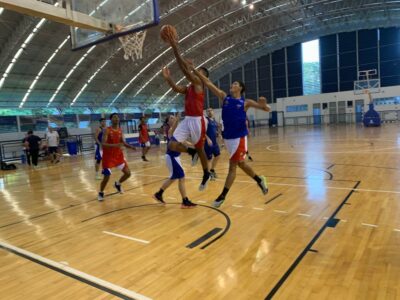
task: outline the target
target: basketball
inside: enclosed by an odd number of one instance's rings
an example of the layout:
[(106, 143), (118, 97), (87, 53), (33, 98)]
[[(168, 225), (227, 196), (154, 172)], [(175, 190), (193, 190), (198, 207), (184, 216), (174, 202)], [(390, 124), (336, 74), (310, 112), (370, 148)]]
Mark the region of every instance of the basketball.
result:
[(175, 27), (171, 25), (164, 25), (161, 27), (160, 34), (160, 35), (163, 41), (166, 42), (173, 40), (178, 41), (178, 35)]

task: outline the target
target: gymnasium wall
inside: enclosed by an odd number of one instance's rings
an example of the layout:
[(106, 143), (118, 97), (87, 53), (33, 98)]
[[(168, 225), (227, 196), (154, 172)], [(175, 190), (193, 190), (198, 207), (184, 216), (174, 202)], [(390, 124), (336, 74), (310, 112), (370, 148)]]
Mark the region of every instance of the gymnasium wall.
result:
[[(381, 80), (381, 87), (400, 86), (400, 27), (390, 27), (339, 33), (321, 37), (319, 41), (320, 67), (320, 82), (322, 94), (352, 91), (359, 70), (376, 69)], [(242, 80), (246, 85), (246, 97), (253, 98), (260, 96), (266, 96), (270, 103), (276, 103), (278, 98), (283, 98), (303, 96), (303, 81), (307, 80), (303, 73), (302, 62), (302, 48), (300, 43), (264, 55), (226, 74), (214, 82), (218, 86), (224, 91), (229, 92), (230, 83), (236, 80)], [(209, 93), (208, 98), (209, 107), (220, 108), (219, 103), (215, 96)], [(347, 93), (340, 97), (348, 98)], [(332, 95), (327, 97), (332, 100)]]

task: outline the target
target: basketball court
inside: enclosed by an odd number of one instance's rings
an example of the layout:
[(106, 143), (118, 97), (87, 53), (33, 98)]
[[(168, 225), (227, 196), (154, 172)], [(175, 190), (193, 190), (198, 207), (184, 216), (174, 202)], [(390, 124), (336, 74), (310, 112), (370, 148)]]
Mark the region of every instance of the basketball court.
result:
[[(253, 160), (248, 163), (256, 173), (267, 177), (269, 189), (267, 196), (262, 194), (254, 181), (240, 170), (223, 206), (215, 208), (212, 203), (219, 195), (229, 171), (229, 156), (225, 148), (221, 146), (221, 159), (216, 169), (217, 179), (209, 183), (206, 191), (200, 192), (197, 186), (203, 175), (202, 166), (192, 166), (189, 155), (182, 155), (181, 159), (186, 175), (186, 188), (191, 201), (198, 203), (194, 209), (181, 209), (181, 198), (176, 183), (164, 193), (165, 206), (154, 200), (153, 195), (169, 176), (165, 161), (166, 143), (152, 147), (148, 155), (150, 162), (142, 162), (140, 150), (124, 152), (133, 175), (123, 184), (124, 194), (118, 194), (110, 183), (106, 188), (104, 201), (98, 201), (99, 182), (94, 179), (94, 161), (92, 150), (77, 156), (65, 156), (61, 164), (40, 163), (36, 169), (21, 164), (16, 171), (1, 171), (0, 176), (0, 299), (304, 299), (400, 299), (400, 143), (398, 122), (371, 127), (376, 122), (372, 97), (382, 94), (380, 80), (375, 69), (365, 69), (354, 80), (354, 95), (370, 100), (370, 118), (363, 112), (364, 121), (341, 124), (340, 118), (326, 125), (273, 126), (259, 125), (250, 129), (248, 148)], [(95, 47), (102, 47), (101, 58), (109, 58), (87, 67), (96, 73), (88, 79), (81, 72), (77, 80), (86, 86), (74, 85), (80, 93), (68, 93), (68, 106), (80, 105), (80, 98), (95, 77), (115, 59), (119, 66), (132, 69), (121, 91), (111, 88), (119, 82), (101, 82), (105, 90), (111, 89), (101, 107), (113, 107), (114, 103), (122, 103), (118, 112), (131, 113), (129, 106), (122, 107), (129, 97), (137, 98), (143, 113), (155, 105), (183, 104), (161, 79), (161, 68), (167, 64), (174, 73), (179, 71), (171, 52), (160, 37), (161, 24), (178, 24), (168, 14), (183, 7), (194, 15), (206, 8), (235, 13), (240, 10), (238, 1), (230, 3), (199, 1), (128, 1), (44, 1), (0, 0), (0, 6), (14, 13), (30, 15), (71, 26), (70, 40), (73, 56), (80, 52), (84, 60)], [(210, 62), (211, 72), (218, 72), (226, 57), (218, 61), (214, 50), (209, 53), (194, 52), (201, 58), (195, 66)], [(247, 1), (245, 9), (253, 9), (267, 1)], [(84, 106), (93, 108), (100, 103), (87, 96)], [(19, 109), (30, 104), (29, 95), (22, 99)], [(219, 54), (233, 49), (216, 45)], [(196, 40), (181, 51), (189, 54)], [(63, 88), (53, 84), (49, 89), (58, 93)], [(56, 94), (47, 105), (61, 101)], [(210, 94), (206, 106), (212, 106)], [(211, 38), (202, 33), (201, 40)], [(181, 43), (188, 36), (179, 36)], [(203, 26), (211, 28), (214, 21)], [(357, 108), (352, 117), (357, 120)], [(0, 85), (7, 81), (8, 72)], [(35, 82), (28, 93), (33, 93)], [(147, 76), (136, 81), (143, 73)]]
[[(200, 170), (192, 171), (188, 177), (189, 192), (200, 207), (190, 210), (180, 210), (176, 187), (167, 192), (166, 207), (155, 203), (151, 196), (167, 176), (166, 170), (160, 172), (157, 162), (162, 163), (162, 155), (151, 165), (144, 165), (132, 156), (128, 162), (135, 168), (133, 178), (125, 187), (125, 195), (111, 195), (101, 204), (95, 199), (97, 183), (89, 180), (93, 162), (86, 158), (70, 160), (66, 169), (46, 169), (38, 176), (37, 172), (19, 172), (13, 181), (3, 180), (1, 217), (3, 293), (9, 299), (21, 299), (34, 295), (52, 298), (106, 299), (120, 296), (126, 299), (172, 299), (221, 299), (225, 298), (258, 299), (273, 296), (279, 299), (302, 298), (396, 298), (399, 267), (395, 262), (400, 258), (398, 253), (400, 225), (398, 215), (400, 192), (398, 188), (399, 171), (395, 164), (398, 160), (397, 126), (392, 126), (383, 133), (378, 129), (365, 135), (362, 128), (340, 127), (317, 130), (298, 129), (282, 130), (267, 134), (267, 130), (258, 130), (250, 145), (255, 167), (269, 178), (270, 192), (265, 199), (246, 177), (240, 174), (229, 198), (221, 211), (210, 207), (211, 202), (217, 195), (222, 179), (212, 182), (206, 195), (191, 187), (198, 181)], [(220, 167), (218, 175), (224, 177), (227, 166), (225, 162)], [(372, 140), (381, 140), (380, 146), (371, 145)], [(55, 185), (51, 191), (46, 190), (46, 185)], [(268, 155), (262, 155), (268, 146)]]

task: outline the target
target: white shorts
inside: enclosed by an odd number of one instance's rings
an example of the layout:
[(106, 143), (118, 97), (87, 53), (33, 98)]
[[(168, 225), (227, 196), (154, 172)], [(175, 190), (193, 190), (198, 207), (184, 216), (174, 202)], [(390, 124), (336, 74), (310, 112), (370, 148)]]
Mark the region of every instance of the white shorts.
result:
[(196, 117), (186, 116), (183, 121), (179, 124), (174, 133), (173, 136), (174, 139), (181, 143), (187, 141), (191, 142), (196, 148), (200, 148), (204, 147), (206, 127), (207, 127), (207, 120), (203, 117)]
[(224, 143), (228, 152), (230, 156), (230, 160), (233, 161), (237, 162), (244, 161), (246, 156), (247, 148), (247, 136), (243, 137), (234, 139), (224, 139)]

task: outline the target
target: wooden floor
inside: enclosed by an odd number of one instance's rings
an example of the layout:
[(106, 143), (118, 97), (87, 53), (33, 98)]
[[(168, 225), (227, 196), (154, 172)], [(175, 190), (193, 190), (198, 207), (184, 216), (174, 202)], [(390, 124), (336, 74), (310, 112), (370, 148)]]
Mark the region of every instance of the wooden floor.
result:
[[(249, 141), (249, 150), (255, 161), (250, 163), (257, 173), (268, 176), (270, 191), (266, 197), (262, 195), (255, 182), (240, 171), (224, 205), (218, 210), (208, 207), (221, 191), (227, 171), (227, 154), (223, 148), (221, 162), (217, 170), (218, 180), (210, 183), (206, 192), (197, 191), (201, 173), (200, 166), (190, 168), (187, 156), (183, 157), (190, 199), (202, 205), (193, 210), (182, 210), (176, 184), (164, 193), (169, 205), (159, 206), (151, 197), (167, 176), (163, 148), (150, 150), (149, 163), (140, 162), (140, 153), (130, 153), (128, 159), (134, 175), (124, 184), (125, 194), (115, 194), (111, 183), (107, 188), (105, 202), (99, 203), (96, 199), (99, 182), (94, 180), (92, 155), (66, 159), (58, 166), (47, 166), (44, 161), (40, 169), (30, 171), (26, 168), (0, 173), (0, 299), (250, 299), (400, 299), (400, 128), (396, 123), (377, 128), (367, 128), (353, 126), (333, 127), (297, 127), (281, 129), (258, 129)], [(186, 247), (210, 231), (210, 236), (192, 248)]]

